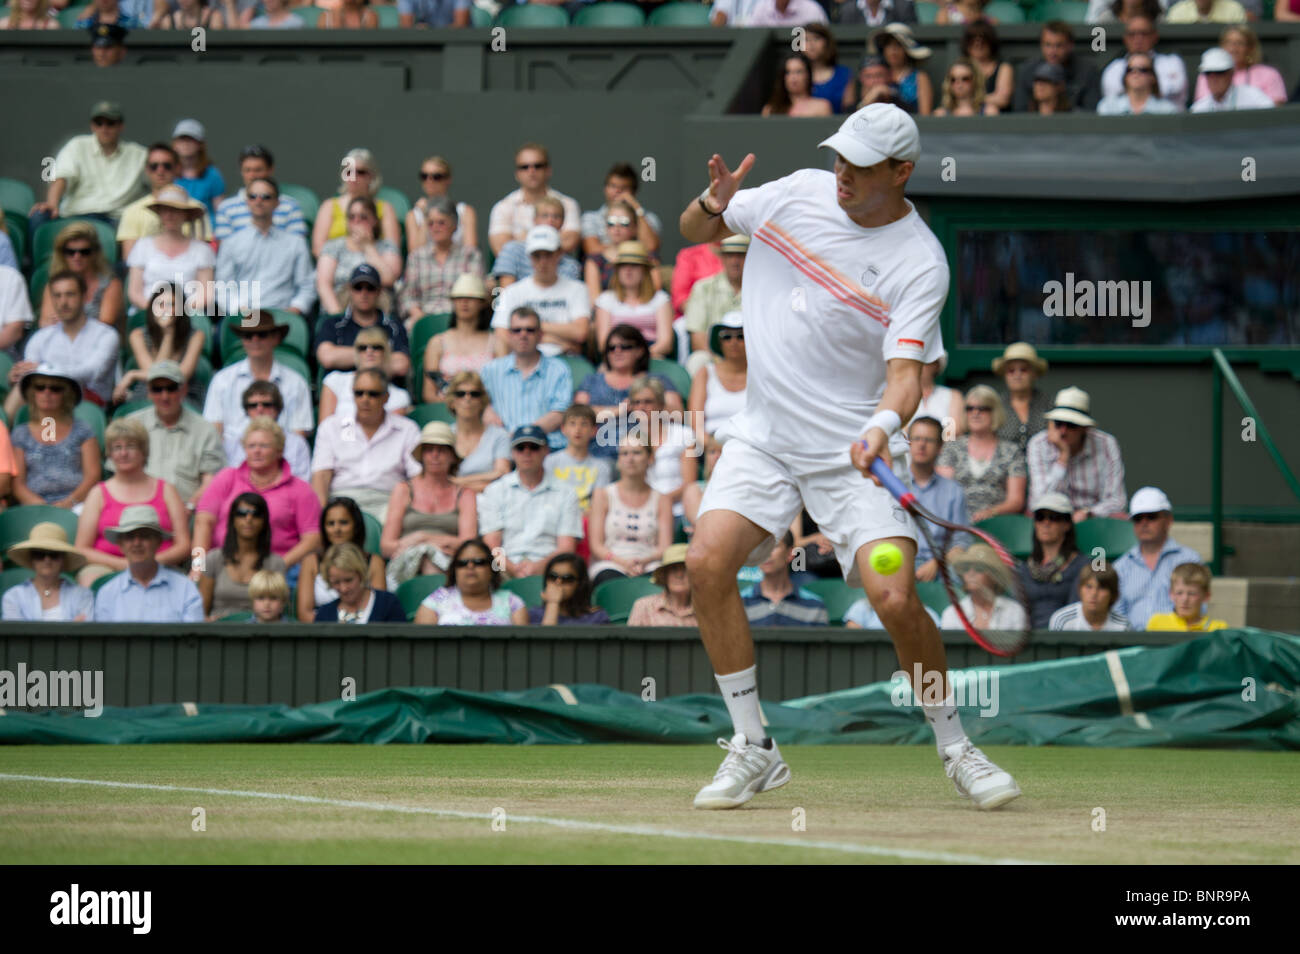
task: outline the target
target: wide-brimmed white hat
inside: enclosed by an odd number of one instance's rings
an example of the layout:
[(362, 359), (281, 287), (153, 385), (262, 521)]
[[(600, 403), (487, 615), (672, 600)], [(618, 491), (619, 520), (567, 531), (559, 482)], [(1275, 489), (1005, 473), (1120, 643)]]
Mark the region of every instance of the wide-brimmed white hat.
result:
[(32, 551), (44, 551), (57, 552), (65, 554), (64, 572), (74, 572), (84, 566), (88, 561), (69, 543), (66, 530), (55, 522), (43, 522), (32, 526), (28, 539), (11, 546), (7, 552), (8, 559), (19, 566), (33, 570)]

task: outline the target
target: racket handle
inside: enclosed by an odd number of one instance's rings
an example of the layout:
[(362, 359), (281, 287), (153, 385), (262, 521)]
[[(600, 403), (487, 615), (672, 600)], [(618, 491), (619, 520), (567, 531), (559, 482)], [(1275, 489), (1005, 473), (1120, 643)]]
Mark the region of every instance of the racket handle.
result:
[(900, 501), (910, 493), (905, 486), (893, 472), (887, 463), (882, 458), (878, 457), (873, 460), (870, 470), (881, 482), (888, 491)]

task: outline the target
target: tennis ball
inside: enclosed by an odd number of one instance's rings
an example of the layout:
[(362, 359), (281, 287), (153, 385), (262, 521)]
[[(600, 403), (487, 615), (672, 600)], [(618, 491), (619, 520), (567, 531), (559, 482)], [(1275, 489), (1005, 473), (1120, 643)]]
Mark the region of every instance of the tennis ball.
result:
[(869, 561), (873, 570), (883, 575), (891, 575), (897, 572), (902, 565), (902, 552), (897, 546), (891, 543), (882, 543), (873, 548), (869, 557)]

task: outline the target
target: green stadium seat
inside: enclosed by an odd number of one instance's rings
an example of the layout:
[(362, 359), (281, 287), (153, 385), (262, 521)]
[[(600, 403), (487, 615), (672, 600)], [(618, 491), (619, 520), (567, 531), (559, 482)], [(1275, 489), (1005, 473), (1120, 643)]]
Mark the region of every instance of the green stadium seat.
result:
[(226, 615), (216, 620), (219, 623), (239, 623), (252, 622), (254, 618), (252, 611), (244, 611)]
[(382, 526), (376, 517), (363, 511), (362, 515), (366, 533), (365, 538), (365, 552), (383, 557), (380, 548), (380, 541), (382, 534)]
[(541, 606), (544, 578), (541, 574), (508, 580), (502, 582), (500, 589), (512, 592), (519, 596), (529, 608)]
[(399, 230), (411, 208), (410, 199), (400, 190), (391, 186), (384, 186), (378, 190), (375, 197), (377, 201), (386, 201), (391, 205), (397, 215)]
[(5, 207), (3, 209), (5, 223), (4, 230), (13, 246), (16, 258), (21, 266), (24, 260), (27, 247), (29, 243), (29, 224), (25, 212)]
[(852, 587), (840, 578), (818, 580), (805, 584), (804, 588), (820, 597), (826, 606), (829, 622), (834, 625), (841, 625), (845, 614), (855, 601), (866, 596), (862, 589)]
[(939, 9), (939, 4), (925, 0), (917, 0), (915, 7), (918, 19), (918, 23), (922, 25), (930, 25), (936, 22)]
[(583, 27), (636, 28), (644, 26), (646, 22), (645, 16), (638, 7), (628, 3), (623, 3), (616, 0), (603, 0), (584, 6), (578, 11), (572, 22), (574, 26)]
[(1007, 514), (989, 518), (978, 523), (976, 527), (994, 537), (1014, 556), (1019, 559), (1025, 559), (1032, 553), (1033, 541), (1033, 519), (1020, 514)]
[(117, 420), (125, 417), (137, 411), (151, 406), (151, 401), (147, 399), (142, 400), (128, 401), (118, 406), (114, 411), (112, 415), (112, 420)]
[(0, 513), (0, 553), (7, 552), (8, 548), (28, 538), (32, 527), (43, 522), (53, 522), (59, 524), (68, 535), (69, 543), (75, 540), (78, 520), (77, 516), (68, 509), (46, 505), (24, 505), (9, 508)]
[(1036, 22), (1047, 22), (1053, 20), (1061, 20), (1070, 24), (1086, 24), (1089, 4), (1084, 0), (1042, 0), (1034, 7), (1032, 19)]
[[(313, 190), (305, 186), (283, 182), (280, 186), (280, 194), (289, 196), (295, 199), (301, 207), (308, 231), (308, 237), (318, 213), (320, 205), (320, 199)], [(299, 10), (299, 16), (303, 15)]]
[(97, 593), (100, 588), (123, 571), (119, 571), (112, 573), (103, 575), (94, 580), (91, 584), (90, 588), (93, 593)]
[(48, 279), (49, 263), (45, 262), (34, 267), (29, 283), (30, 299), (34, 313), (38, 319), (44, 290)]
[(292, 8), (291, 12), (296, 13), (302, 20), (306, 29), (314, 29), (318, 27), (320, 15), (324, 12), (323, 8), (312, 6), (304, 6), (302, 7)]
[(648, 25), (655, 27), (709, 27), (709, 5), (697, 2), (669, 2), (658, 6), (649, 16)]
[(429, 422), (440, 421), (453, 425), (455, 418), (451, 410), (446, 404), (434, 402), (415, 405), (409, 413), (409, 419), (421, 428)]
[(941, 615), (950, 604), (947, 592), (941, 580), (925, 582), (919, 580), (916, 585), (918, 595), (924, 605)]
[(423, 362), (423, 355), (431, 339), (449, 328), (452, 316), (446, 313), (423, 315), (412, 328), (411, 341), (411, 361), (414, 370), (417, 374)]
[(33, 189), (25, 182), (12, 178), (0, 177), (0, 208), (4, 208), (6, 212), (11, 209), (26, 215), (36, 202), (36, 195)]
[(636, 600), (644, 596), (662, 592), (661, 587), (653, 583), (649, 575), (610, 580), (596, 587), (591, 598), (595, 605), (606, 610), (612, 623), (626, 623), (632, 607)]
[(485, 10), (475, 5), (471, 5), (470, 11), (471, 17), (471, 27), (479, 29), (490, 28), (492, 25), (492, 16)]
[(596, 368), (584, 357), (577, 355), (562, 355), (563, 359), (569, 367), (575, 394), (587, 376), (595, 372)]
[(398, 9), (394, 6), (378, 4), (371, 4), (371, 9), (376, 13), (378, 20), (378, 24), (380, 28), (400, 28), (400, 15)]
[(995, 0), (986, 6), (984, 12), (987, 17), (994, 20), (999, 24), (1017, 24), (1026, 22), (1027, 18), (1023, 8), (1017, 3), (1010, 0)]
[(46, 263), (50, 256), (58, 234), (65, 227), (75, 221), (88, 221), (97, 229), (106, 261), (111, 264), (117, 262), (117, 247), (115, 230), (105, 222), (93, 219), (82, 219), (75, 217), (62, 218), (47, 222), (40, 226), (32, 238), (33, 245), (32, 260), (34, 266)]
[(307, 364), (305, 360), (295, 352), (287, 348), (281, 347), (274, 350), (274, 360), (285, 366), (297, 372), (310, 384), (312, 377)]
[(413, 620), (420, 605), (426, 597), (436, 589), (446, 584), (446, 577), (442, 574), (431, 574), (415, 577), (400, 584), (395, 593), (405, 612), (408, 620)]
[(689, 398), (691, 387), (691, 378), (685, 367), (676, 362), (658, 358), (651, 358), (649, 372), (662, 375), (670, 380), (673, 386), (680, 394), (685, 405)]
[(1092, 518), (1076, 523), (1076, 541), (1079, 552), (1088, 560), (1093, 559), (1095, 549), (1099, 547), (1104, 551), (1107, 561), (1112, 562), (1135, 545), (1137, 541), (1130, 521), (1110, 518)]
[(551, 6), (536, 6), (532, 4), (524, 4), (505, 7), (497, 17), (497, 25), (505, 27), (530, 28), (560, 28), (569, 26), (569, 17), (562, 8)]
[[(11, 567), (0, 572), (0, 597), (9, 589), (24, 582), (34, 576), (33, 570), (25, 567)], [(1, 11), (0, 18), (5, 14)]]
[(8, 376), (14, 362), (12, 357), (6, 352), (0, 351), (0, 397), (3, 397), (10, 389)]
[(69, 7), (58, 14), (58, 18), (60, 25), (63, 29), (74, 29), (82, 11), (85, 7), (78, 3), (73, 3)]

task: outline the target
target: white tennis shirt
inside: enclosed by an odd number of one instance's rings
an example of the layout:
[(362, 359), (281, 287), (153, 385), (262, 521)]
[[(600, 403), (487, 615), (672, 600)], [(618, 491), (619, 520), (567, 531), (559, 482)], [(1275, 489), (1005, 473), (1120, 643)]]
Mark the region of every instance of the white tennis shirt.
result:
[(808, 169), (735, 195), (722, 217), (730, 230), (752, 237), (743, 275), (742, 309), (748, 365), (746, 408), (719, 427), (718, 436), (736, 437), (783, 460), (793, 473), (810, 473), (849, 463), (849, 446), (858, 439), (884, 392), (887, 360), (903, 357), (927, 363), (943, 354), (939, 317), (949, 288), (949, 270), (943, 248), (909, 201), (907, 215), (885, 226), (867, 229), (854, 223), (837, 204), (834, 173)]

